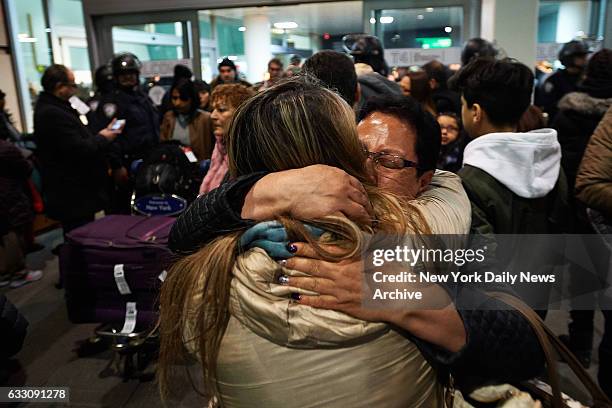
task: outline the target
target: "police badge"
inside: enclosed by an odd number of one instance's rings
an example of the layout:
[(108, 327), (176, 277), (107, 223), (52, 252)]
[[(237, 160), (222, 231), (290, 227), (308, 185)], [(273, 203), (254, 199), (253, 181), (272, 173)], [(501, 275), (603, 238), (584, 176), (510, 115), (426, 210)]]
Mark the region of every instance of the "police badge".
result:
[(107, 103), (103, 105), (103, 111), (106, 117), (108, 118), (112, 118), (116, 114), (117, 108), (116, 104), (112, 103)]

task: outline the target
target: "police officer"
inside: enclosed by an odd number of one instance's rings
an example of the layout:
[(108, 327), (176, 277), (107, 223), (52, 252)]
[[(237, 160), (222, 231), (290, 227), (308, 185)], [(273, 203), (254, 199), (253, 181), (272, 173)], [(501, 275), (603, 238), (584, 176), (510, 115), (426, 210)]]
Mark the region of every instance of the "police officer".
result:
[(587, 61), (587, 56), (590, 52), (587, 44), (581, 41), (574, 40), (564, 44), (559, 53), (558, 58), (565, 68), (558, 70), (547, 77), (545, 77), (536, 92), (535, 104), (548, 113), (550, 124), (558, 110), (557, 105), (559, 101), (565, 94), (576, 91), (578, 83), (582, 78)]
[[(111, 93), (114, 88), (114, 81), (110, 64), (106, 64), (97, 68), (94, 74), (94, 83), (95, 92), (93, 96), (86, 100), (86, 104), (89, 106), (90, 110), (86, 115), (88, 126), (93, 133), (104, 127), (107, 122), (106, 118), (98, 118), (97, 111), (101, 99)], [(100, 119), (102, 119), (101, 123), (98, 123)]]
[(106, 64), (97, 68), (94, 75), (94, 80), (95, 92), (94, 96), (87, 100), (87, 103), (92, 111), (95, 112), (99, 105), (100, 100), (105, 96), (109, 94), (113, 91), (114, 87), (114, 81), (112, 69), (110, 64)]
[(157, 112), (147, 95), (140, 90), (139, 83), (139, 78), (141, 63), (134, 54), (125, 52), (116, 55), (111, 62), (111, 67), (115, 85), (115, 89), (100, 99), (96, 114), (98, 126), (104, 126), (114, 118), (126, 120), (122, 136), (114, 141), (109, 154), (109, 163), (111, 167), (115, 183), (112, 203), (109, 213), (129, 213), (131, 192), (128, 171), (133, 161), (144, 158), (147, 152), (159, 142), (159, 121)]

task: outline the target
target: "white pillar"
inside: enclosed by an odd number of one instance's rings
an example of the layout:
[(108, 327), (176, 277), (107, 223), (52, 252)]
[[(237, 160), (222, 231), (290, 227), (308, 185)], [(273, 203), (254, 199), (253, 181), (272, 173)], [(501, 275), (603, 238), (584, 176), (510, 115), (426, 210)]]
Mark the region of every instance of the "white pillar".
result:
[(589, 30), (588, 22), (589, 12), (589, 6), (590, 2), (584, 1), (571, 1), (567, 2), (561, 2), (559, 9), (556, 36), (556, 43), (565, 43), (570, 41), (577, 37), (579, 30), (586, 34)]
[(248, 66), (247, 77), (249, 82), (253, 83), (262, 81), (267, 70), (267, 66), (268, 62), (271, 58), (271, 40), (270, 21), (266, 15), (259, 14), (245, 15), (244, 22), (246, 30), (244, 34), (245, 42), (245, 47), (246, 61)]
[(493, 42), (510, 57), (516, 59), (531, 68), (535, 67), (537, 54), (537, 35), (539, 0), (482, 0), (481, 14), (481, 37)]

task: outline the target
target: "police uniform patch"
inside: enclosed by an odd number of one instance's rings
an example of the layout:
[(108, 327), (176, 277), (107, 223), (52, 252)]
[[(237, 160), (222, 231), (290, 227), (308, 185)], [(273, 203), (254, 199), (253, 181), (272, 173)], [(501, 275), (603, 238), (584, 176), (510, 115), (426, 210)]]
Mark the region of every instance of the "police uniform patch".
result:
[(554, 88), (554, 86), (552, 82), (548, 81), (544, 84), (544, 91), (547, 93), (551, 93)]
[(117, 111), (117, 105), (113, 103), (107, 103), (103, 105), (103, 111), (106, 117), (109, 118), (110, 118), (114, 117)]
[(97, 100), (93, 100), (89, 102), (89, 106), (92, 111), (96, 111), (99, 105), (99, 101)]

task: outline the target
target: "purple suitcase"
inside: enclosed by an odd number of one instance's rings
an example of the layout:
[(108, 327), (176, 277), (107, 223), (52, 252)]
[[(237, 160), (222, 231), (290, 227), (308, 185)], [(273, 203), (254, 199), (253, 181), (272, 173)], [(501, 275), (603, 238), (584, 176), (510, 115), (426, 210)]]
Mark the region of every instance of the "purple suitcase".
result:
[[(172, 255), (167, 246), (168, 235), (175, 218), (160, 216), (151, 217), (120, 215), (110, 215), (71, 231), (67, 236), (66, 244), (62, 246), (60, 254), (60, 269), (63, 279), (69, 319), (74, 323), (116, 323), (119, 327), (126, 319), (126, 306), (128, 302), (136, 302), (136, 326), (140, 329), (152, 326), (157, 318), (157, 303), (160, 284), (159, 275), (170, 265)], [(121, 272), (117, 278), (117, 267)]]

